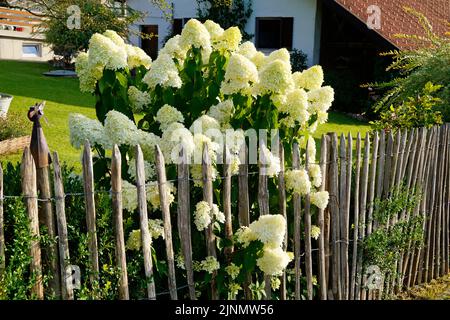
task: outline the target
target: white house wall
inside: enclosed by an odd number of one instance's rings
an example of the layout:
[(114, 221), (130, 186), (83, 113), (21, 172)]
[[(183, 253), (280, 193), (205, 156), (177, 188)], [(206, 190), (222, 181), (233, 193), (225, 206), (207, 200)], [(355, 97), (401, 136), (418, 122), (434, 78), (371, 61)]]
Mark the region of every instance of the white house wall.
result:
[[(316, 29), (316, 24), (319, 17), (317, 14), (317, 0), (253, 0), (253, 13), (248, 22), (246, 27), (246, 31), (251, 34), (255, 34), (256, 17), (294, 17), (293, 36), (293, 48), (299, 49), (305, 52), (308, 56), (308, 63), (311, 65), (318, 62), (318, 58), (319, 50), (317, 50), (318, 39), (320, 39), (320, 29)], [(159, 27), (159, 47), (161, 48), (166, 37), (170, 33), (171, 24), (165, 20), (158, 8), (152, 6), (148, 0), (129, 0), (128, 2), (131, 7), (141, 11), (148, 12), (148, 16), (138, 25), (134, 26), (134, 30), (139, 31), (139, 25), (153, 25), (157, 24)], [(173, 18), (179, 18), (196, 17), (197, 3), (195, 0), (173, 0), (174, 8)], [(132, 35), (129, 40), (135, 45), (140, 45), (140, 40), (136, 35)]]

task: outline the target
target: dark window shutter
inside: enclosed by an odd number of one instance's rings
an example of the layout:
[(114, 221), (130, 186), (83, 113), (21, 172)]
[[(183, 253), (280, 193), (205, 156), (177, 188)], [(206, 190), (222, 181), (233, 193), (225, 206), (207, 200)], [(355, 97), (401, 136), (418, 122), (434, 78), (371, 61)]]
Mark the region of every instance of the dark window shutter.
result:
[(173, 19), (173, 34), (181, 34), (183, 26), (183, 19)]
[(294, 18), (290, 17), (286, 17), (288, 18), (282, 18), (281, 25), (281, 47), (290, 50), (292, 50), (293, 44), (293, 28)]

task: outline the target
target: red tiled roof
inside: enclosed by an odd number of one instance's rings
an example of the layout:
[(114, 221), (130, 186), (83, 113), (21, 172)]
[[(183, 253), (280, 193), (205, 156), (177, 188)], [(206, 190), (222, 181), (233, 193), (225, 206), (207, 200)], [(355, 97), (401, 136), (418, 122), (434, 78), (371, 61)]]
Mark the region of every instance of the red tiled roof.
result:
[(340, 5), (366, 24), (369, 16), (367, 12), (369, 6), (374, 5), (378, 6), (381, 10), (381, 29), (375, 31), (394, 45), (400, 49), (408, 49), (413, 48), (417, 45), (414, 41), (396, 38), (394, 34), (407, 34), (424, 35), (424, 31), (417, 19), (404, 11), (403, 7), (410, 7), (424, 14), (428, 19), (433, 27), (434, 32), (440, 35), (444, 35), (446, 31), (449, 31), (448, 24), (450, 20), (450, 0), (334, 0)]

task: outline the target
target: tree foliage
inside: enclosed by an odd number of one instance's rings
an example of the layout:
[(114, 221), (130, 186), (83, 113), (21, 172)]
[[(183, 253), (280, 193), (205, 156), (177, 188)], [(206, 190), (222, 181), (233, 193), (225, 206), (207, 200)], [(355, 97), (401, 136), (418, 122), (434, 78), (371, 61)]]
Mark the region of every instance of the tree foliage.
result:
[(250, 40), (253, 36), (245, 31), (245, 27), (249, 19), (253, 12), (252, 5), (252, 0), (196, 0), (198, 5), (197, 9), (197, 13), (199, 20), (204, 21), (208, 19), (214, 21), (226, 29), (233, 26), (237, 26), (241, 31), (244, 40)]
[(448, 97), (450, 97), (450, 43), (449, 32), (444, 36), (440, 36), (433, 32), (433, 28), (427, 18), (422, 14), (411, 8), (405, 8), (406, 12), (415, 17), (423, 28), (425, 32), (425, 36), (400, 34), (395, 36), (420, 43), (420, 48), (411, 50), (393, 51), (381, 54), (385, 56), (392, 56), (394, 61), (386, 70), (399, 72), (400, 76), (388, 82), (367, 84), (366, 87), (373, 87), (387, 91), (383, 97), (375, 106), (375, 111), (382, 111), (388, 109), (392, 106), (398, 106), (409, 100), (410, 97), (415, 97), (419, 95), (425, 87), (428, 82), (442, 86), (442, 89), (436, 92), (436, 97), (441, 99), (435, 105), (434, 110), (441, 111), (446, 121), (450, 119), (450, 103)]

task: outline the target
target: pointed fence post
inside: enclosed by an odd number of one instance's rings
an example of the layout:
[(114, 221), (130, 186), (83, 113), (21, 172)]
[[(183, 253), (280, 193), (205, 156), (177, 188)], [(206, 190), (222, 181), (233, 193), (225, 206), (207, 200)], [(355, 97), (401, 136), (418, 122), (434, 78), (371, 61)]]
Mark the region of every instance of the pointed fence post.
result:
[(177, 293), (176, 280), (174, 260), (174, 256), (172, 238), (172, 228), (170, 212), (170, 206), (168, 198), (168, 191), (164, 157), (158, 145), (157, 144), (155, 148), (156, 160), (156, 168), (161, 209), (163, 217), (166, 251), (167, 260), (168, 268), (168, 283), (170, 294), (171, 300), (178, 300)]
[(115, 249), (116, 263), (119, 270), (119, 300), (129, 300), (129, 294), (125, 244), (123, 224), (122, 186), (122, 178), (121, 174), (122, 166), (122, 160), (120, 151), (117, 145), (114, 145), (112, 156), (111, 169), (111, 184), (112, 196), (113, 220), (115, 239)]
[(74, 300), (74, 293), (72, 287), (67, 285), (66, 273), (66, 269), (70, 264), (70, 259), (68, 239), (67, 223), (65, 211), (65, 197), (60, 163), (58, 153), (54, 152), (53, 154), (54, 182), (56, 217), (58, 235), (59, 257), (61, 280), (61, 286), (62, 296), (64, 300)]
[(22, 190), (27, 210), (30, 226), (30, 233), (32, 236), (30, 252), (31, 262), (30, 272), (35, 276), (35, 281), (31, 289), (31, 293), (38, 299), (42, 300), (44, 297), (44, 291), (42, 279), (41, 250), (39, 240), (40, 236), (39, 227), (38, 206), (37, 199), (36, 169), (34, 161), (29, 148), (26, 147), (23, 154), (21, 166), (22, 186)]
[(86, 218), (88, 234), (89, 258), (90, 260), (91, 272), (90, 276), (91, 284), (99, 280), (99, 270), (98, 247), (97, 241), (96, 220), (96, 213), (94, 191), (95, 190), (94, 181), (93, 164), (92, 160), (91, 147), (88, 141), (86, 141), (84, 146), (83, 159), (83, 175), (84, 189), (86, 213)]

